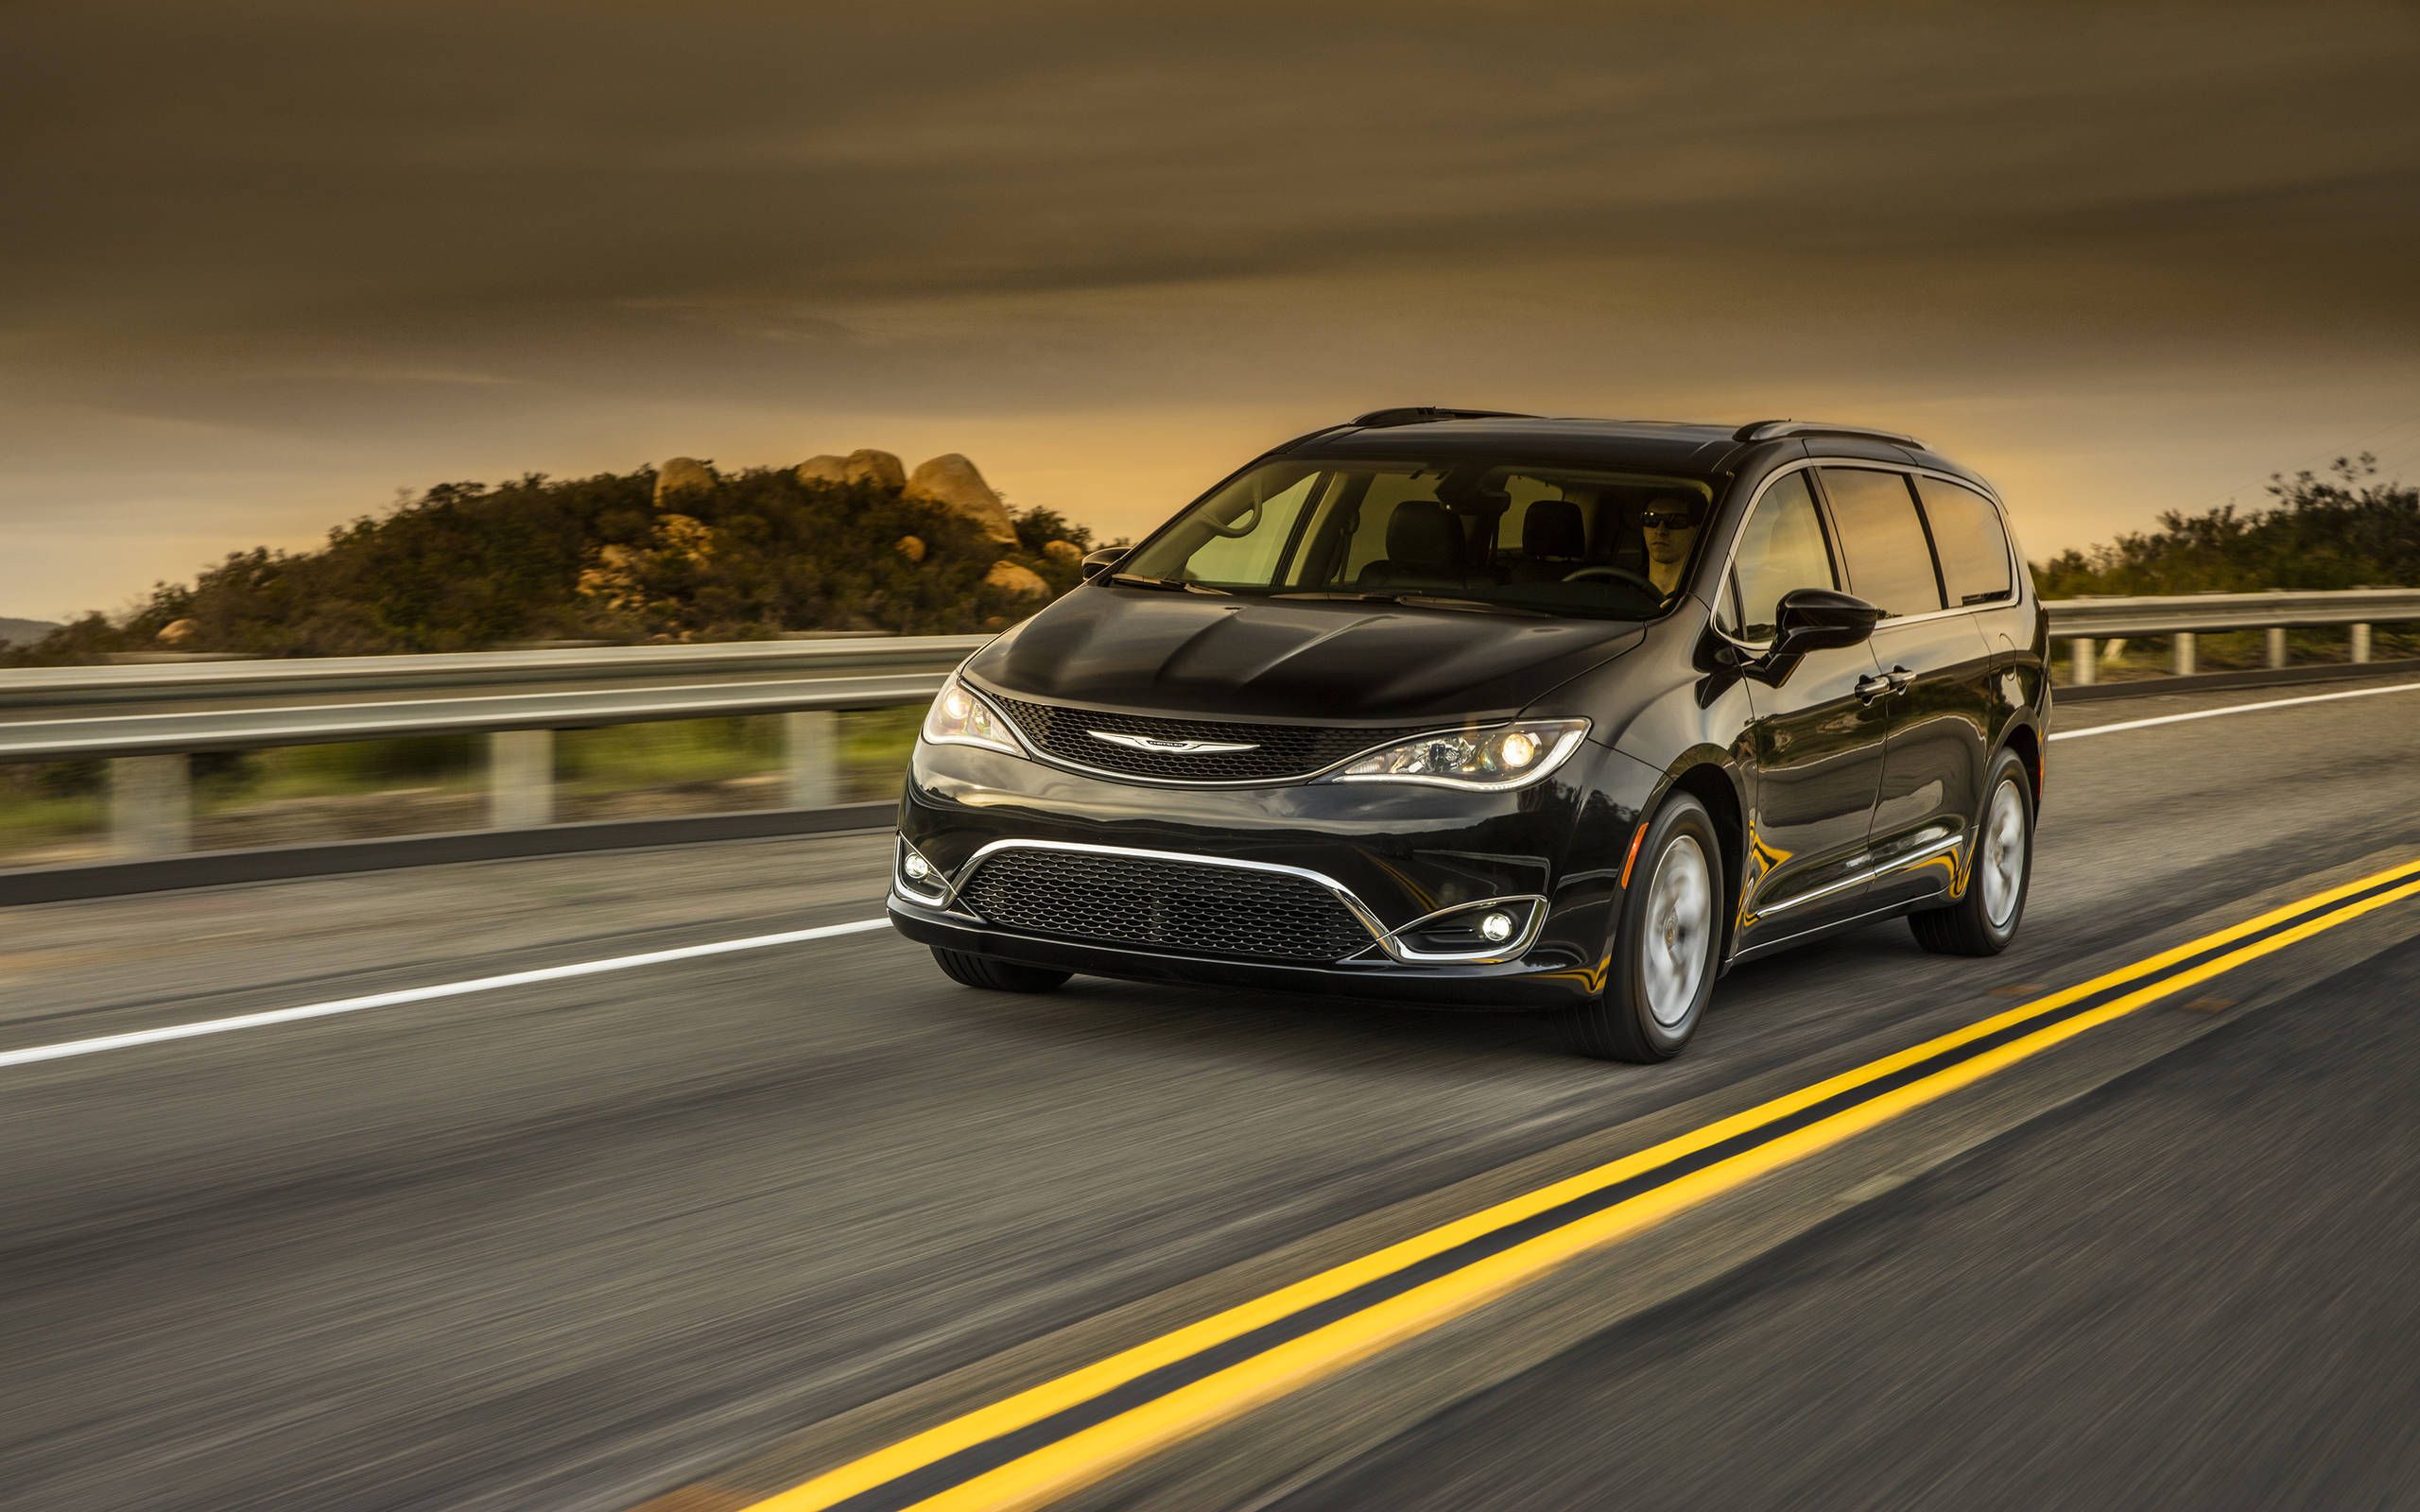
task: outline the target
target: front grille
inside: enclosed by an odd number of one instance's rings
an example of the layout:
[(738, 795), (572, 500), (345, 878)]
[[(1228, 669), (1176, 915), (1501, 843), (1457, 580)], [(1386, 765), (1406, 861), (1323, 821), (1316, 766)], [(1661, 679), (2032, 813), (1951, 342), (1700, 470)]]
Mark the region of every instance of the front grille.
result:
[(1204, 863), (1080, 851), (1009, 848), (982, 861), (957, 899), (988, 921), (1027, 933), (1168, 949), (1184, 953), (1311, 962), (1337, 961), (1373, 945), (1372, 936), (1330, 889), (1305, 878)]
[[(1164, 781), (1207, 782), (1282, 781), (1309, 775), (1362, 751), (1414, 736), (1439, 727), (1432, 725), (1375, 729), (1156, 718), (1037, 703), (994, 695), (994, 700), (1038, 750), (1084, 766)], [(1187, 753), (1143, 750), (1092, 738), (1092, 730), (1150, 737), (1249, 744), (1255, 748), (1241, 751)]]

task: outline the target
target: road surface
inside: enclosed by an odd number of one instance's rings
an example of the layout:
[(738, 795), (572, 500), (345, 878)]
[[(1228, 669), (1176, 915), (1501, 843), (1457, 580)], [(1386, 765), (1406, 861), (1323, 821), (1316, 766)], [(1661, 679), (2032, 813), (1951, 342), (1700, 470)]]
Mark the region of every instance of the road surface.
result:
[[(468, 866), (14, 909), (0, 918), (0, 1504), (47, 1508), (732, 1508), (1277, 1287), (2272, 909), (2420, 858), (2420, 691), (2322, 699), (2273, 688), (2069, 705), (2051, 750), (2034, 893), (2019, 942), (1990, 962), (1926, 956), (1896, 923), (1739, 969), (1686, 1057), (1655, 1069), (1570, 1059), (1541, 1022), (1090, 981), (1039, 999), (960, 990), (875, 919), (888, 836), (846, 835)], [(2420, 1505), (2420, 1308), (2407, 1276), (2420, 1245), (2420, 899), (2378, 906), (1706, 1201), (1148, 1452), (1099, 1459), (1051, 1496), (1071, 1507), (2076, 1504)]]

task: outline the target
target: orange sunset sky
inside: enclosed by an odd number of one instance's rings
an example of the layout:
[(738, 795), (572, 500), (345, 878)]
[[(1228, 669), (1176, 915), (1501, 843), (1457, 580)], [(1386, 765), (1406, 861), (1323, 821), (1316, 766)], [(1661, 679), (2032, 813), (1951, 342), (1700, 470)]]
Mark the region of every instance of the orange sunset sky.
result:
[(2368, 447), (2406, 478), (2420, 470), (2419, 12), (2405, 5), (1619, 7), (1366, 5), (648, 5), (605, 4), (87, 5), (13, 15), (0, 97), (0, 615), (107, 609), (241, 546), (313, 544), (332, 525), (437, 481), (626, 469), (679, 454), (738, 468), (859, 448), (970, 454), (1014, 504), (1048, 504), (1111, 536), (1145, 528), (1258, 447), (1367, 407), (1413, 402), (1666, 419), (1832, 418), (1910, 429), (1996, 479), (2035, 557), (2231, 498), (2256, 504), (2266, 476)]

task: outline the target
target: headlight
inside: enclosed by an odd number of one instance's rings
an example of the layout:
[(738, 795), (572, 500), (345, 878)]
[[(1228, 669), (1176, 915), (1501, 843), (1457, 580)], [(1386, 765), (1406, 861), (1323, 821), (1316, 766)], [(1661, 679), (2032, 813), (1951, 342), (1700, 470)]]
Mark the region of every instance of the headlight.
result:
[(992, 705), (953, 675), (929, 709), (920, 734), (926, 743), (966, 745), (1020, 756), (1027, 753), (1006, 720)]
[(1495, 791), (1516, 789), (1545, 778), (1571, 755), (1590, 728), (1586, 719), (1520, 720), (1505, 726), (1428, 734), (1364, 755), (1332, 776), (1328, 781), (1409, 782)]

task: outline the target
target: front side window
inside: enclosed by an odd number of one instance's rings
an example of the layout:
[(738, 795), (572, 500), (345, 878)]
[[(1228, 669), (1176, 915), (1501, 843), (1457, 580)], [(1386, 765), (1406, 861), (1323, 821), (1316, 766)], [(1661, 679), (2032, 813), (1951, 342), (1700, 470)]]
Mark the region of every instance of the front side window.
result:
[(1930, 547), (1915, 499), (1903, 473), (1866, 469), (1823, 468), (1822, 484), (1838, 529), (1851, 591), (1894, 617), (1935, 611), (1944, 607)]
[(1214, 580), (1249, 580), (1274, 573), (1314, 491), (1316, 473), (1289, 481), (1281, 475), (1267, 480), (1273, 491), (1202, 542), (1194, 555), (1192, 566), (1201, 576)]
[(1785, 594), (1801, 588), (1835, 589), (1837, 581), (1818, 509), (1803, 471), (1784, 474), (1766, 490), (1742, 532), (1732, 573), (1732, 593), (1739, 622), (1737, 632), (1741, 640), (1761, 644), (1776, 635), (1779, 601)]
[(1179, 516), (1123, 560), (1109, 581), (1284, 596), (1454, 600), (1459, 605), (1602, 618), (1647, 619), (1676, 606), (1700, 547), (1713, 495), (1706, 480), (1486, 460), (1286, 460), (1251, 469)]
[(1930, 476), (1915, 479), (1952, 607), (1979, 604), (2008, 596), (2013, 590), (2012, 553), (1997, 507), (1986, 497), (1962, 486)]

